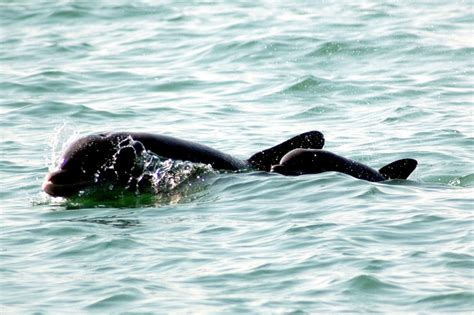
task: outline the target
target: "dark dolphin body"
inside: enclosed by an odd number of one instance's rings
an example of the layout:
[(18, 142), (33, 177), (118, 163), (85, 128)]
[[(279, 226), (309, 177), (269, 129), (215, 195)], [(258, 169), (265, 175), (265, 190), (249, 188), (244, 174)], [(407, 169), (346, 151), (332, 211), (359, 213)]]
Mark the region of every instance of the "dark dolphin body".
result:
[(139, 157), (144, 150), (149, 151), (165, 159), (181, 160), (211, 165), (216, 170), (236, 171), (246, 169), (269, 171), (272, 165), (277, 164), (286, 153), (297, 148), (308, 148), (321, 149), (324, 144), (324, 135), (317, 131), (310, 131), (294, 137), (276, 146), (257, 153), (246, 160), (239, 159), (204, 145), (168, 136), (145, 133), (134, 133), (124, 132), (95, 134), (83, 137), (72, 143), (62, 156), (59, 168), (48, 175), (43, 185), (44, 191), (52, 196), (66, 197), (75, 195), (86, 188), (98, 186), (112, 183), (115, 186), (136, 189), (147, 185), (147, 178), (142, 176), (144, 169), (144, 164), (139, 162)]
[(413, 172), (417, 165), (417, 161), (413, 159), (402, 159), (391, 163), (383, 167), (378, 171), (363, 164), (343, 157), (328, 151), (317, 149), (294, 149), (286, 154), (277, 165), (271, 166), (271, 171), (286, 175), (316, 174), (329, 171), (341, 172), (352, 176), (356, 178), (374, 182), (383, 181), (391, 179), (406, 179)]

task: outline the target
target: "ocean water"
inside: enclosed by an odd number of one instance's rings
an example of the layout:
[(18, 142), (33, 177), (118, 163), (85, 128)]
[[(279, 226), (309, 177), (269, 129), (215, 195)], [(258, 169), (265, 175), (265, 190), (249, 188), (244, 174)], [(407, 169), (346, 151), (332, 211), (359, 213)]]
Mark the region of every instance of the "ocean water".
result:
[[(474, 313), (473, 212), (474, 208), (473, 1), (338, 1), (0, 1), (0, 236), (0, 313), (5, 314), (72, 314), (95, 313), (130, 314), (188, 314), (443, 313)], [(67, 200), (50, 198), (41, 191), (41, 183), (67, 144), (81, 135), (101, 131), (144, 131), (165, 134), (196, 141), (242, 158), (311, 129), (325, 133), (327, 149), (377, 168), (400, 158), (417, 158), (419, 166), (408, 180), (374, 184), (336, 173), (289, 177), (261, 172), (211, 174), (180, 187), (157, 196), (124, 196), (114, 199), (82, 198)]]

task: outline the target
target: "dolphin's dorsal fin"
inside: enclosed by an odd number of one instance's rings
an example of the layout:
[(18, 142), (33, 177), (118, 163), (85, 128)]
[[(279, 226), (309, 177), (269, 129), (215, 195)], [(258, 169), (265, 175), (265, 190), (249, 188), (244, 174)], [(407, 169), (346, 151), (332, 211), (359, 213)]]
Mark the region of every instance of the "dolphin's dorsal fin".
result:
[(418, 164), (415, 159), (402, 159), (393, 162), (381, 168), (379, 172), (386, 180), (393, 179), (407, 179), (410, 174), (414, 171)]

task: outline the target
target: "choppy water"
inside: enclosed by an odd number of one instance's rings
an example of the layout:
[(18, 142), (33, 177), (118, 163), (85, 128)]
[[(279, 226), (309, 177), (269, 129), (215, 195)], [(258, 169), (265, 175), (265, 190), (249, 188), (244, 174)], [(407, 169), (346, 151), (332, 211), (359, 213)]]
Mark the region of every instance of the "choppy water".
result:
[[(354, 2), (300, 1), (129, 1), (30, 1), (0, 1), (0, 155), (1, 236), (0, 243), (0, 303), (3, 313), (341, 313), (472, 313), (474, 308), (473, 229), (474, 146), (473, 113), (473, 1)], [(321, 130), (326, 136), (326, 148), (377, 168), (402, 157), (414, 157), (421, 163), (409, 181), (371, 183), (334, 173), (294, 177), (260, 173), (209, 175), (203, 182), (160, 198), (125, 196), (113, 201), (86, 199), (67, 202), (48, 198), (41, 191), (40, 183), (69, 138), (103, 130), (124, 130), (162, 133), (200, 142), (242, 158), (307, 130)]]

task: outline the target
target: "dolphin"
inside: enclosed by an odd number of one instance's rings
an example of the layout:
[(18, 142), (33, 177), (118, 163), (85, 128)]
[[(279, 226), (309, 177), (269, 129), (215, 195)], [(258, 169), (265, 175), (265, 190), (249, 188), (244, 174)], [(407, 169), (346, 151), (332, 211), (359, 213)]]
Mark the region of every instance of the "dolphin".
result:
[(44, 191), (48, 194), (55, 197), (68, 197), (76, 195), (81, 191), (90, 187), (112, 184), (116, 186), (127, 188), (145, 187), (147, 178), (142, 177), (144, 167), (139, 158), (143, 151), (148, 151), (166, 159), (179, 160), (207, 164), (216, 170), (235, 171), (250, 169), (270, 172), (272, 165), (278, 163), (287, 152), (297, 148), (304, 148), (321, 149), (324, 145), (324, 135), (318, 131), (309, 131), (293, 137), (275, 146), (256, 153), (244, 160), (232, 156), (202, 144), (165, 135), (137, 132), (120, 132), (98, 133), (82, 137), (71, 144), (61, 156), (59, 164), (56, 169), (48, 174), (42, 186)]
[(311, 149), (297, 148), (285, 154), (278, 164), (272, 165), (271, 171), (285, 175), (292, 175), (315, 174), (331, 171), (343, 173), (352, 176), (356, 178), (373, 182), (378, 182), (393, 179), (407, 179), (410, 174), (414, 171), (418, 164), (416, 160), (412, 159), (401, 159), (393, 162), (381, 168), (378, 171), (368, 166), (361, 163), (338, 155), (332, 152), (320, 149)]

